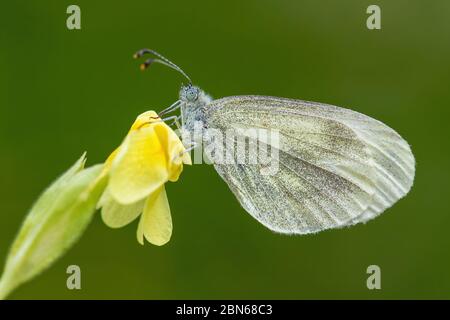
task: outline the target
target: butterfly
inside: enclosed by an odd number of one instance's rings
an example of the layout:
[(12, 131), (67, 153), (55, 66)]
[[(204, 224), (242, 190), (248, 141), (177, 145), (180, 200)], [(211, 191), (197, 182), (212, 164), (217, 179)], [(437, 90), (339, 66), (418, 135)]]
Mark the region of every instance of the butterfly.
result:
[[(227, 161), (213, 161), (214, 168), (229, 187), (243, 208), (258, 221), (275, 232), (286, 234), (307, 234), (366, 222), (376, 217), (408, 193), (412, 186), (415, 173), (415, 160), (409, 145), (396, 131), (379, 121), (355, 111), (327, 104), (293, 99), (255, 95), (226, 97), (214, 100), (200, 88), (193, 85), (186, 73), (172, 62), (154, 50), (144, 49), (134, 54), (135, 59), (147, 54), (154, 56), (142, 63), (141, 68), (145, 69), (153, 63), (161, 63), (181, 73), (190, 83), (181, 87), (178, 101), (159, 113), (161, 117), (179, 110), (180, 114), (163, 118), (178, 123), (184, 131), (194, 135), (198, 122), (202, 131), (214, 130), (224, 133), (233, 129), (234, 134), (246, 141), (246, 153), (254, 146), (262, 145), (277, 153), (277, 171), (271, 174), (264, 174), (267, 164), (256, 154), (256, 161), (250, 163), (240, 162), (235, 152), (235, 144), (227, 144), (225, 139), (213, 139), (206, 134), (202, 135), (201, 141), (194, 140), (190, 149), (202, 142), (205, 148), (226, 151)], [(258, 135), (247, 134), (253, 129), (277, 131), (279, 139), (275, 143)]]

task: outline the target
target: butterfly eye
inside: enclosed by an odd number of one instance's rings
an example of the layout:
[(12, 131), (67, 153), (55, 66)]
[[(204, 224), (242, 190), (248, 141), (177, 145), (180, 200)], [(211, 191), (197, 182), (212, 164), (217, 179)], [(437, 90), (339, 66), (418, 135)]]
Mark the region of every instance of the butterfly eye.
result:
[(185, 96), (188, 101), (192, 102), (198, 99), (198, 93), (197, 89), (193, 88), (188, 88), (185, 93)]

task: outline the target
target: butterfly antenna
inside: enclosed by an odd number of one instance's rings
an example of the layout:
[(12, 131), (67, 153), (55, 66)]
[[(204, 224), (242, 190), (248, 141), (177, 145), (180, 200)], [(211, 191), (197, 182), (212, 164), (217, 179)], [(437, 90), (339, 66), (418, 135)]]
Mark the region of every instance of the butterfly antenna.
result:
[(183, 75), (189, 82), (189, 83), (193, 83), (192, 82), (189, 76), (179, 67), (168, 59), (164, 57), (164, 56), (153, 50), (149, 49), (142, 49), (138, 51), (132, 56), (136, 59), (137, 59), (147, 54), (151, 54), (157, 57), (158, 58), (150, 58), (145, 61), (140, 66), (141, 70), (145, 70), (146, 69), (153, 63), (159, 63), (167, 66), (177, 71)]

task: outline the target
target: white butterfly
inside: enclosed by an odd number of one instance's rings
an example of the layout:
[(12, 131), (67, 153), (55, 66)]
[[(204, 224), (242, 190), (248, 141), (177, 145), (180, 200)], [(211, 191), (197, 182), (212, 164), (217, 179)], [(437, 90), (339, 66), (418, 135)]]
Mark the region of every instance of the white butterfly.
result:
[[(243, 129), (260, 128), (279, 131), (281, 143), (268, 146), (277, 149), (279, 157), (279, 170), (273, 175), (261, 174), (262, 164), (242, 164), (236, 160), (225, 163), (214, 163), (215, 169), (228, 185), (240, 203), (254, 218), (273, 231), (290, 234), (306, 234), (365, 222), (377, 216), (408, 193), (413, 183), (415, 171), (415, 159), (407, 142), (391, 128), (379, 121), (354, 111), (326, 104), (274, 97), (260, 96), (236, 96), (213, 100), (199, 88), (189, 84), (181, 87), (179, 100), (160, 114), (161, 115), (180, 109), (182, 115), (168, 118), (181, 119), (183, 129), (193, 133), (195, 122), (200, 121), (205, 129), (217, 129), (224, 132), (230, 129)], [(162, 63), (180, 72), (190, 81), (189, 77), (177, 66), (153, 50), (144, 49), (136, 53), (135, 58), (147, 53), (158, 56), (148, 60), (142, 65), (144, 69), (154, 62)], [(250, 144), (271, 144), (267, 140), (246, 136)], [(210, 139), (206, 142), (210, 144), (225, 142)], [(226, 144), (212, 147), (227, 149)]]

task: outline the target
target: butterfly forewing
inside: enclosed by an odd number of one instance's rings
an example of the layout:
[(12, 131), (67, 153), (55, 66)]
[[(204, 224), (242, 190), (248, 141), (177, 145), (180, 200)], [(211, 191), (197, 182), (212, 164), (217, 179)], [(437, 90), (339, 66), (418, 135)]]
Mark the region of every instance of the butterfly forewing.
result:
[(273, 174), (262, 174), (264, 167), (261, 160), (254, 163), (240, 163), (235, 152), (234, 161), (226, 163), (215, 163), (216, 170), (227, 183), (242, 205), (250, 214), (267, 227), (277, 232), (304, 234), (351, 224), (368, 220), (376, 216), (407, 193), (411, 187), (414, 175), (414, 159), (408, 145), (395, 131), (378, 121), (356, 112), (346, 109), (328, 105), (297, 100), (259, 96), (238, 96), (213, 101), (205, 110), (205, 121), (208, 128), (215, 128), (223, 131), (234, 129), (244, 135), (252, 128), (279, 130), (279, 142), (276, 146), (257, 137), (246, 136), (250, 150), (252, 145), (263, 146), (267, 144), (278, 150), (278, 170)]

